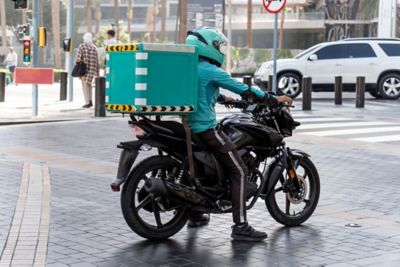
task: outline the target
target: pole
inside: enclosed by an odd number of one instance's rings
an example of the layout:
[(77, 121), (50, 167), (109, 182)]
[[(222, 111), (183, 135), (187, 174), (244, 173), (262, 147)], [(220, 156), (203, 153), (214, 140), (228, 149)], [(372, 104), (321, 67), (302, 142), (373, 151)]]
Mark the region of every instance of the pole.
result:
[[(32, 67), (38, 67), (39, 57), (38, 40), (38, 36), (39, 14), (39, 0), (34, 0), (33, 2), (33, 6), (32, 23), (33, 25), (32, 29), (33, 33), (32, 37), (33, 47), (33, 59), (32, 57), (33, 62)], [(34, 84), (33, 86), (32, 84), (32, 116), (37, 116), (38, 114), (38, 85)]]
[(356, 82), (356, 108), (364, 108), (365, 100), (365, 77), (362, 76), (358, 76)]
[(273, 46), (273, 62), (274, 60), (273, 67), (273, 75), (272, 92), (277, 93), (277, 55), (278, 37), (278, 13), (275, 13), (274, 27)]
[(67, 99), (67, 95), (68, 73), (63, 71), (64, 72), (60, 72), (60, 101), (63, 101)]
[(106, 116), (105, 107), (105, 77), (96, 77), (95, 80), (95, 117), (104, 117)]
[(180, 16), (179, 33), (179, 43), (185, 43), (187, 31), (187, 0), (179, 0), (180, 6), (179, 12)]
[(0, 72), (0, 102), (4, 102), (5, 100), (5, 91), (6, 81), (6, 77), (5, 72)]
[(232, 69), (231, 62), (231, 57), (232, 33), (232, 0), (228, 0), (228, 47), (227, 56), (226, 71), (229, 73), (231, 73), (231, 67)]
[(342, 80), (342, 76), (336, 76), (335, 79), (335, 85), (334, 89), (335, 93), (335, 105), (342, 105), (342, 93), (343, 87)]
[(312, 103), (311, 105), (312, 99), (312, 81), (311, 77), (303, 77), (302, 82), (303, 95), (302, 108), (303, 111), (310, 111), (311, 109)]
[(71, 38), (71, 44), (72, 48), (71, 52), (69, 52), (67, 58), (66, 56), (66, 60), (68, 75), (68, 101), (71, 102), (73, 101), (73, 78), (71, 74), (72, 74), (73, 64), (73, 58), (74, 38), (74, 24), (73, 26), (74, 20), (74, 0), (69, 0), (69, 3), (67, 13), (67, 26), (68, 24), (67, 31), (67, 38)]

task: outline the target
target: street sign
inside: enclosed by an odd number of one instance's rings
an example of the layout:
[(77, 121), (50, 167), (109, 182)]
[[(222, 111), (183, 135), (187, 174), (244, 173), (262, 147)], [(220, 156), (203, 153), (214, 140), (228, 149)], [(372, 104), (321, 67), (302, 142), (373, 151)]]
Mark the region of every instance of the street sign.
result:
[(286, 4), (286, 0), (263, 0), (263, 4), (267, 12), (274, 13), (278, 13), (281, 11), (282, 11)]
[(36, 85), (41, 84), (53, 84), (54, 80), (54, 78), (53, 69), (49, 68), (16, 68), (15, 73), (15, 83), (18, 84), (32, 84)]

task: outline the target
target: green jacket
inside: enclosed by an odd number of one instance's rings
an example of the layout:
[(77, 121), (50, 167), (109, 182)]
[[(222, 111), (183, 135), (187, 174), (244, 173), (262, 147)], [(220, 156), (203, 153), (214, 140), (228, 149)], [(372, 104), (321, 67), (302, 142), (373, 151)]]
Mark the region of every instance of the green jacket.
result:
[[(225, 98), (219, 91), (220, 86), (221, 87), (239, 95), (249, 89), (249, 86), (234, 79), (228, 73), (214, 65), (204, 60), (200, 59), (198, 66), (198, 110), (189, 116), (188, 121), (190, 127), (193, 133), (199, 133), (216, 127), (217, 123), (216, 117), (215, 106), (218, 100)], [(251, 87), (251, 91), (261, 98), (266, 96), (270, 98), (276, 98), (273, 95), (265, 93), (257, 88)]]

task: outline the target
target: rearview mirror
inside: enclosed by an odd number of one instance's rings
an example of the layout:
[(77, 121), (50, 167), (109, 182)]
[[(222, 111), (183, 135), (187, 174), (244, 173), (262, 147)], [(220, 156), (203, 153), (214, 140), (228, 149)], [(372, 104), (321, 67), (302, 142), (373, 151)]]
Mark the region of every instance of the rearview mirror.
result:
[(310, 61), (317, 61), (318, 60), (318, 56), (314, 54), (313, 54), (307, 59)]

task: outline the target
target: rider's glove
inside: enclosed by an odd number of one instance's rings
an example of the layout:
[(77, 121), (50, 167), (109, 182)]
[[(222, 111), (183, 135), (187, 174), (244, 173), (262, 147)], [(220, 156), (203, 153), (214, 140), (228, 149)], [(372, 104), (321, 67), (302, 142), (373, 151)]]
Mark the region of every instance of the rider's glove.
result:
[(278, 104), (278, 100), (277, 99), (273, 94), (267, 93), (262, 97), (259, 96), (253, 92), (249, 89), (250, 90), (247, 90), (241, 94), (241, 97), (245, 100), (250, 104), (252, 104), (256, 103), (256, 102), (265, 104), (269, 106), (277, 105)]

